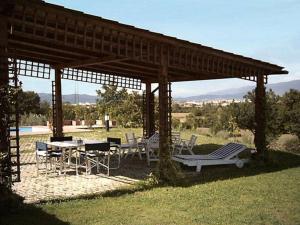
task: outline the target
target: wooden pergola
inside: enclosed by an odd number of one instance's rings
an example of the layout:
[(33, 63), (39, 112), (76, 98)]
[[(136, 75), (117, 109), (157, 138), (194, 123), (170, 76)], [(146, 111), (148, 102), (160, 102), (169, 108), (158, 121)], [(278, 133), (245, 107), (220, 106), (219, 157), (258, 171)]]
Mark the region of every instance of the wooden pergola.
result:
[[(9, 75), (11, 71), (20, 75), (50, 79), (50, 69), (55, 69), (55, 80), (53, 84), (54, 136), (63, 136), (61, 79), (67, 79), (102, 84), (115, 85), (128, 88), (140, 89), (143, 82), (146, 88), (145, 94), (144, 133), (147, 137), (155, 131), (153, 114), (154, 110), (154, 94), (155, 90), (151, 90), (151, 83), (158, 83), (159, 101), (159, 126), (161, 158), (168, 157), (168, 153), (171, 130), (171, 82), (232, 78), (239, 78), (253, 81), (257, 83), (255, 109), (256, 130), (255, 137), (255, 143), (259, 152), (265, 148), (264, 137), (265, 123), (264, 108), (265, 90), (264, 85), (267, 80), (267, 76), (274, 74), (288, 74), (280, 66), (208, 47), (120, 23), (48, 3), (38, 0), (1, 0), (0, 5), (0, 50), (1, 54), (0, 85), (9, 84)], [(9, 124), (0, 123), (1, 132), (6, 138), (1, 138), (1, 149), (9, 148)], [(2, 117), (12, 112), (2, 110)], [(1, 96), (1, 101), (5, 102), (5, 96)]]

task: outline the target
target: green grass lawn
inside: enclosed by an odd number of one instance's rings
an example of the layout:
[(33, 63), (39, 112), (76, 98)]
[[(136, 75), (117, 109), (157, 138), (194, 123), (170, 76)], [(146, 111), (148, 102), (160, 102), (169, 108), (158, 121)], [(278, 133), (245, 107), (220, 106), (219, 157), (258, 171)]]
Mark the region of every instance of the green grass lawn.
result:
[(197, 184), (193, 184), (181, 187), (158, 187), (143, 191), (123, 192), (119, 195), (110, 195), (86, 200), (84, 199), (74, 200), (58, 203), (49, 203), (41, 205), (27, 205), (11, 215), (6, 215), (1, 222), (2, 225), (7, 224), (15, 225), (20, 224), (93, 224), (103, 224), (107, 225), (112, 224), (191, 224), (300, 224), (300, 196), (299, 192), (300, 178), (300, 168), (292, 168), (280, 171), (251, 176), (216, 181)]
[[(115, 224), (139, 224), (143, 225), (152, 224), (281, 224), (300, 224), (300, 156), (284, 152), (272, 151), (270, 154), (271, 162), (266, 165), (254, 163), (248, 165), (239, 170), (234, 166), (218, 166), (204, 167), (200, 174), (188, 174), (179, 186), (164, 186), (138, 185), (134, 187), (110, 192), (91, 198), (72, 200), (34, 205), (23, 205), (14, 212), (0, 218), (0, 225), (37, 224), (102, 224), (106, 225)], [(199, 146), (197, 151), (201, 151), (207, 147), (214, 148), (229, 141), (203, 136), (199, 136), (198, 142)], [(93, 135), (98, 135), (98, 131), (94, 131)], [(121, 132), (125, 130), (116, 130), (113, 132)], [(189, 172), (188, 168), (182, 169)], [(73, 135), (84, 135), (74, 133)]]

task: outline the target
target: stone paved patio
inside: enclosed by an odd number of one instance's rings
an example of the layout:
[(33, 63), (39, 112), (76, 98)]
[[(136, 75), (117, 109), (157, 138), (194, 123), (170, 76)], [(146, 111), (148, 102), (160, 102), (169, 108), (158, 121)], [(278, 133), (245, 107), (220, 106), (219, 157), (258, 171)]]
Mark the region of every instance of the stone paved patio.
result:
[(76, 176), (74, 172), (66, 175), (58, 175), (55, 173), (41, 174), (37, 175), (35, 160), (35, 154), (31, 152), (32, 153), (25, 153), (21, 154), (21, 182), (14, 184), (13, 188), (16, 193), (24, 197), (26, 203), (33, 203), (41, 201), (65, 198), (69, 198), (87, 195), (103, 193), (103, 192), (116, 189), (128, 185), (132, 185), (137, 181), (145, 178), (150, 173), (150, 169), (146, 165), (146, 161), (135, 158), (123, 159), (121, 162), (121, 168), (117, 170), (112, 170), (111, 175), (107, 176), (103, 174), (81, 175)]

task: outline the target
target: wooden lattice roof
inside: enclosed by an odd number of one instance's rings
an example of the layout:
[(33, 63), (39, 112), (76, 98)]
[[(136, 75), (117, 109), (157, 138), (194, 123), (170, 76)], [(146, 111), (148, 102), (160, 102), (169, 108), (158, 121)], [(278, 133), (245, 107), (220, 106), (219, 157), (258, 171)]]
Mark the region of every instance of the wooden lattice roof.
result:
[(9, 33), (8, 40), (9, 54), (20, 59), (49, 64), (57, 68), (73, 68), (139, 79), (143, 82), (157, 82), (162, 55), (166, 56), (169, 70), (169, 81), (184, 81), (229, 78), (235, 77), (240, 78), (255, 77), (259, 75), (284, 74), (288, 72), (280, 66), (227, 52), (168, 36), (105, 19), (37, 0), (1, 0), (0, 5), (0, 12), (2, 19), (7, 19), (8, 23), (7, 32)]

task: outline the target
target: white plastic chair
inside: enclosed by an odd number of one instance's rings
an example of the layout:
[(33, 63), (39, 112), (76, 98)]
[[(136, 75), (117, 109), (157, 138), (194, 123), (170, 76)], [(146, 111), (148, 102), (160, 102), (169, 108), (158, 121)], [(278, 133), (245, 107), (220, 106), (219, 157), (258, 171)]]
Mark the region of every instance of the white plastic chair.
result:
[(146, 142), (146, 148), (147, 162), (148, 166), (150, 166), (150, 162), (154, 161), (158, 161), (159, 159), (159, 133), (155, 132)]
[(190, 139), (191, 140), (181, 140), (179, 144), (176, 144), (174, 148), (174, 153), (172, 154), (180, 154), (178, 155), (182, 154), (183, 151), (187, 151), (188, 152), (192, 155), (194, 155), (193, 148), (194, 147), (196, 143), (197, 137), (196, 135), (192, 135)]
[(47, 175), (48, 171), (48, 164), (50, 164), (50, 171), (52, 168), (52, 159), (54, 159), (54, 158), (58, 159), (60, 158), (62, 153), (57, 151), (48, 151), (51, 149), (49, 149), (47, 144), (43, 142), (38, 142), (40, 141), (36, 142), (36, 162), (37, 174), (39, 174), (39, 172), (41, 169), (40, 164), (43, 162), (45, 165), (45, 170)]
[[(138, 138), (134, 136), (136, 135), (133, 133), (126, 133), (125, 136), (127, 143), (125, 144), (121, 144), (120, 148), (121, 148), (123, 152), (124, 158), (127, 158), (128, 155), (132, 155), (133, 158), (134, 156), (134, 155), (138, 154), (139, 158), (142, 159), (141, 150), (142, 152), (142, 147), (143, 146), (139, 145)], [(124, 151), (127, 150), (127, 152)]]

